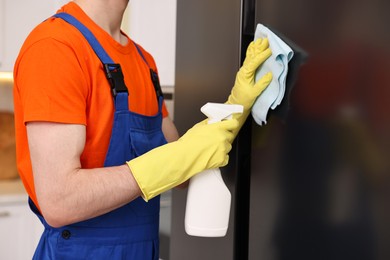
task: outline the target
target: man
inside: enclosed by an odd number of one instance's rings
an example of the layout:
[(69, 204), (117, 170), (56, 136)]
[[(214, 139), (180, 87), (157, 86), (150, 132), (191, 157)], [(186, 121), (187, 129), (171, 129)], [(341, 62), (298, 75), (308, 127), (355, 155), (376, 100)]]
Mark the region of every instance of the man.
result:
[[(210, 125), (200, 122), (179, 139), (175, 126), (169, 118), (159, 90), (155, 64), (152, 57), (141, 47), (130, 40), (120, 29), (123, 13), (128, 4), (127, 0), (76, 0), (63, 6), (59, 12), (67, 15), (50, 18), (34, 29), (25, 42), (16, 61), (14, 75), (15, 81), (14, 94), (18, 169), (30, 199), (30, 206), (43, 223), (45, 229), (33, 259), (158, 259), (158, 240), (159, 194), (180, 184), (202, 170), (226, 165), (233, 140), (245, 119), (254, 100), (269, 83), (273, 75), (268, 74), (255, 85), (253, 80), (255, 70), (271, 54), (267, 40), (254, 42), (248, 50), (246, 65), (240, 71), (228, 103), (244, 104), (245, 114), (234, 119)], [(91, 32), (114, 63), (121, 65), (116, 67), (103, 61), (80, 31), (79, 27), (66, 20), (69, 15), (77, 20)]]

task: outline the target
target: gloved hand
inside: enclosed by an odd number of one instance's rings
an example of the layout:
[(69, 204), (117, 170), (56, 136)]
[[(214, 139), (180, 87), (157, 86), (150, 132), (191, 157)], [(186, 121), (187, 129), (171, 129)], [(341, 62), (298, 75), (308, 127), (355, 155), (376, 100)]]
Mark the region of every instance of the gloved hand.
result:
[(212, 124), (207, 124), (205, 120), (195, 125), (185, 134), (178, 140), (156, 148), (128, 162), (127, 163), (135, 179), (143, 194), (143, 198), (147, 201), (152, 198), (186, 181), (194, 175), (207, 169), (216, 168), (224, 166), (228, 163), (228, 154), (231, 149), (234, 138), (232, 131), (238, 127), (238, 121), (234, 119), (230, 119)]
[(259, 38), (255, 41), (250, 43), (247, 49), (246, 56), (242, 66), (236, 76), (235, 84), (232, 89), (231, 93), (226, 103), (229, 104), (238, 104), (243, 105), (245, 111), (241, 114), (235, 114), (233, 117), (239, 121), (239, 127), (234, 132), (234, 137), (236, 135), (248, 116), (252, 106), (257, 98), (270, 83), (272, 79), (272, 73), (270, 72), (266, 74), (259, 80), (255, 84), (255, 72), (266, 59), (272, 55), (267, 38)]

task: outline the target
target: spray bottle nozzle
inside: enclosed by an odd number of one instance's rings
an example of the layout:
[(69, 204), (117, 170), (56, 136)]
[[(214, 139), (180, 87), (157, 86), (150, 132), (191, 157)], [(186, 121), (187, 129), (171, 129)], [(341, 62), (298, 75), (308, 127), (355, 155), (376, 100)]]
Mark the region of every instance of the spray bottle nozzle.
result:
[(243, 111), (243, 106), (241, 105), (230, 104), (212, 103), (210, 102), (205, 104), (205, 105), (201, 107), (201, 112), (206, 115), (209, 119), (208, 123), (210, 124), (213, 123), (221, 121), (225, 119), (231, 119), (233, 114), (236, 113), (242, 113)]

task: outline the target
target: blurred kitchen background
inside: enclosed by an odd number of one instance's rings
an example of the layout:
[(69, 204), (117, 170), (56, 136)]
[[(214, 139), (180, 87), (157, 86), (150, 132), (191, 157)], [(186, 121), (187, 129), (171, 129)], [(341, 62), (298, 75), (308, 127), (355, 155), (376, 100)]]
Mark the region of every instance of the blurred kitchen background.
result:
[[(222, 169), (224, 179), (233, 196), (229, 232), (224, 238), (200, 238), (187, 236), (184, 230), (184, 218), (186, 190), (173, 190), (162, 195), (160, 228), (161, 242), (161, 258), (174, 260), (191, 259), (251, 260), (318, 259), (354, 259), (381, 260), (390, 259), (390, 161), (390, 16), (390, 0), (131, 0), (124, 19), (123, 30), (155, 57), (168, 108), (181, 134), (204, 117), (198, 109), (207, 102), (225, 102), (234, 81), (235, 75), (243, 59), (247, 44), (252, 40), (256, 23), (264, 23), (300, 50), (295, 57), (296, 66), (291, 68), (288, 80), (288, 92), (281, 107), (270, 113), (265, 126), (259, 126), (250, 117), (234, 144), (229, 165)], [(12, 90), (12, 67), (22, 42), (32, 28), (57, 10), (66, 0), (0, 0), (0, 260), (30, 259), (42, 228), (27, 206), (27, 198), (15, 168)]]

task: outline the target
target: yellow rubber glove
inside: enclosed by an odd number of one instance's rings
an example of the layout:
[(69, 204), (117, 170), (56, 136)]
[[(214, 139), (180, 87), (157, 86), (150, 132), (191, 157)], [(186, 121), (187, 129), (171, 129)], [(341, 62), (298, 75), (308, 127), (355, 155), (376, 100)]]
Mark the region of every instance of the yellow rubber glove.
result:
[(230, 119), (212, 124), (207, 124), (205, 120), (194, 126), (178, 140), (159, 147), (152, 150), (147, 153), (132, 160), (127, 163), (138, 185), (142, 191), (144, 200), (146, 201), (186, 181), (194, 175), (207, 169), (216, 168), (224, 166), (228, 163), (229, 158), (228, 154), (231, 149), (234, 136), (232, 132), (238, 127), (238, 121), (234, 119)]
[(241, 104), (244, 108), (244, 112), (241, 114), (235, 114), (233, 117), (239, 121), (239, 127), (234, 132), (235, 137), (244, 123), (249, 114), (253, 104), (257, 98), (270, 83), (272, 79), (272, 73), (270, 72), (266, 74), (259, 80), (255, 84), (255, 72), (267, 58), (271, 56), (271, 51), (269, 47), (269, 43), (267, 38), (259, 38), (255, 41), (250, 43), (247, 49), (246, 56), (242, 66), (237, 74), (234, 86), (226, 103), (229, 104)]

